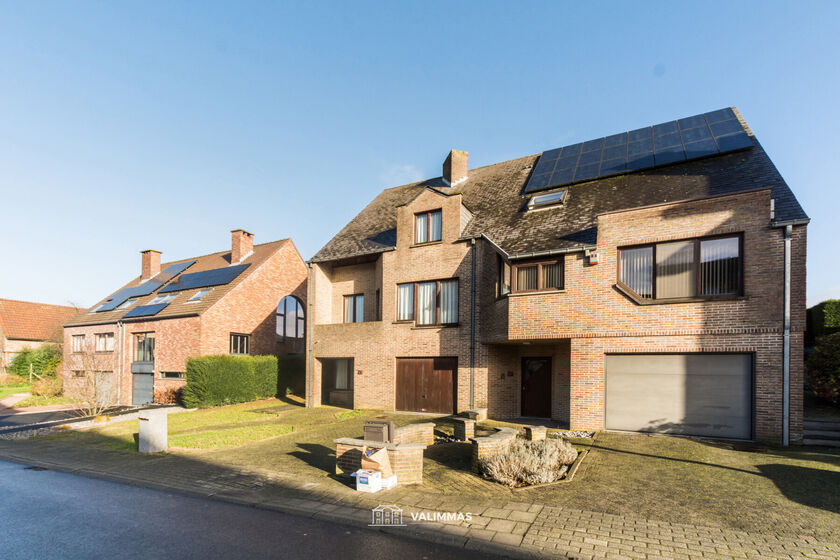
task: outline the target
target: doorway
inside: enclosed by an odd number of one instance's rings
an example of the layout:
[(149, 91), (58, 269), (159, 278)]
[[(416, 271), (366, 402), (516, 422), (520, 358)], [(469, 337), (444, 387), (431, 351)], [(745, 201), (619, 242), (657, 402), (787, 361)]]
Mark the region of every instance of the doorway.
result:
[(551, 358), (547, 357), (536, 358), (532, 357), (522, 358), (521, 383), (521, 416), (526, 417), (551, 418)]

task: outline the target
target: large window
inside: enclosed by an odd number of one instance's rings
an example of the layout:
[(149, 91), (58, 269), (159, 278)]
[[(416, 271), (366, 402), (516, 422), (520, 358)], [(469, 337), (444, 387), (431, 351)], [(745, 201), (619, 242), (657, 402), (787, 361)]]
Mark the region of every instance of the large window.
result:
[(542, 262), (528, 262), (514, 265), (512, 272), (514, 282), (512, 291), (517, 293), (558, 289), (564, 289), (564, 261), (562, 257), (558, 260), (554, 260)]
[(294, 296), (286, 296), (279, 302), (276, 312), (276, 331), (277, 339), (282, 341), (287, 338), (294, 339), (300, 339), (304, 337), (305, 323), (303, 306), (300, 301)]
[(619, 269), (619, 283), (643, 300), (660, 300), (738, 295), (742, 290), (741, 235), (702, 239), (694, 239), (660, 243), (620, 250)]
[(415, 243), (418, 244), (441, 241), (442, 237), (442, 217), (441, 210), (436, 210), (427, 212), (419, 213), (415, 215)]
[(250, 351), (250, 335), (231, 333), (230, 338), (230, 354), (235, 355), (249, 355)]
[(362, 294), (344, 295), (344, 323), (359, 323), (364, 321), (364, 295)]
[(95, 348), (96, 352), (112, 352), (114, 349), (114, 333), (99, 333), (95, 335)]
[(154, 362), (155, 336), (151, 331), (146, 333), (139, 333), (135, 334), (135, 361), (140, 362)]
[(404, 321), (416, 320), (417, 325), (445, 325), (458, 323), (458, 295), (459, 285), (457, 279), (400, 284), (397, 287), (398, 300), (397, 307), (397, 321)]
[(84, 347), (85, 335), (72, 335), (72, 351), (75, 353), (80, 353), (84, 351)]

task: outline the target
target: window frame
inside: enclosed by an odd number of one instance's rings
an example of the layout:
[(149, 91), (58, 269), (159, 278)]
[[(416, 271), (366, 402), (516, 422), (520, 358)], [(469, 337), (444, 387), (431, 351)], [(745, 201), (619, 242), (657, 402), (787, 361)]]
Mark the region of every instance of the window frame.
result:
[[(460, 323), (460, 279), (456, 277), (410, 282), (401, 282), (397, 284), (398, 287), (402, 285), (413, 285), (413, 301), (412, 303), (413, 315), (412, 319), (399, 319), (399, 288), (396, 289), (397, 297), (397, 303), (395, 311), (395, 323), (413, 323), (418, 327), (445, 327), (458, 326)], [(419, 284), (435, 283), (435, 298), (434, 319), (434, 323), (419, 323), (418, 318)], [(440, 323), (441, 311), (441, 282), (456, 282), (457, 303), (455, 311), (456, 319), (454, 322), (446, 323)]]
[[(156, 339), (154, 331), (147, 331), (145, 332), (138, 332), (132, 333), (134, 341), (134, 362), (144, 362), (154, 363)], [(153, 341), (151, 351), (151, 360), (138, 360), (138, 352), (141, 336), (143, 340), (152, 339)]]
[[(251, 356), (250, 351), (251, 347), (250, 342), (250, 334), (230, 332), (229, 345), (230, 355), (237, 356)], [(235, 338), (239, 343), (237, 347), (240, 351), (242, 343), (244, 342), (246, 347), (245, 352), (238, 351), (234, 353), (234, 342)]]
[(160, 372), (159, 378), (163, 380), (185, 380), (185, 372), (172, 372), (166, 371), (168, 372)]
[(117, 305), (116, 310), (124, 310), (129, 308), (137, 302), (139, 298), (130, 298), (118, 306)]
[(201, 288), (196, 291), (191, 297), (187, 299), (186, 303), (194, 303), (202, 301), (212, 290), (211, 288)]
[(147, 305), (154, 305), (168, 303), (172, 301), (177, 295), (177, 293), (166, 293), (162, 294), (158, 293)]
[[(557, 292), (565, 290), (565, 255), (560, 255), (558, 258), (546, 260), (530, 261), (524, 261), (510, 264), (511, 268), (511, 281), (510, 294), (523, 294), (543, 292)], [(535, 289), (521, 290), (518, 287), (518, 272), (520, 268), (528, 268), (537, 266), (537, 286)], [(543, 266), (560, 265), (561, 287), (543, 287)]]
[[(502, 255), (497, 253), (497, 267), (496, 290), (496, 298), (499, 299), (503, 298), (512, 293), (513, 268), (510, 262), (505, 259)], [(505, 285), (504, 278), (506, 270), (510, 279), (507, 284), (507, 291), (502, 290), (504, 285)]]
[[(306, 330), (305, 319), (305, 307), (302, 301), (297, 297), (292, 294), (283, 297), (275, 310), (275, 337), (277, 342), (286, 342), (286, 340), (301, 340), (305, 339)], [(295, 336), (286, 336), (286, 315), (285, 302), (290, 298), (296, 305), (300, 307), (300, 315), (296, 307), (295, 311)], [(281, 320), (281, 316), (283, 325), (282, 334), (277, 334), (277, 326)], [(283, 312), (279, 311), (280, 303), (284, 303), (284, 307)]]
[[(83, 353), (85, 349), (85, 334), (74, 334), (71, 339), (72, 353)], [(79, 342), (78, 347), (77, 346), (77, 341)]]
[[(342, 303), (342, 307), (343, 323), (348, 324), (362, 323), (365, 322), (364, 303), (364, 293), (356, 293), (354, 294), (347, 294), (343, 296)], [(346, 302), (347, 298), (352, 298), (353, 317), (356, 318), (359, 316), (359, 311), (357, 308), (358, 298), (361, 297), (361, 321), (347, 321), (347, 309)]]
[[(105, 332), (101, 333), (95, 333), (94, 338), (94, 348), (96, 353), (111, 353), (114, 351), (115, 341), (115, 336), (113, 332)], [(106, 341), (104, 345), (105, 349), (100, 351), (99, 346), (99, 341), (104, 339)], [(108, 347), (108, 340), (110, 340), (110, 350)]]
[[(413, 234), (413, 246), (421, 246), (433, 244), (442, 243), (443, 229), (442, 208), (425, 211), (414, 213)], [(430, 240), (431, 223), (432, 214), (436, 214), (440, 214), (441, 218), (440, 239)], [(427, 240), (422, 242), (417, 241), (417, 218), (422, 215), (426, 215), (426, 234)]]
[[(617, 248), (618, 256), (616, 264), (616, 287), (637, 303), (645, 305), (737, 299), (744, 296), (744, 232), (731, 233), (663, 240), (646, 243), (623, 246)], [(669, 298), (657, 298), (656, 287), (657, 245), (680, 242), (693, 242), (694, 248), (694, 287), (695, 295)], [(715, 294), (702, 295), (701, 290), (701, 276), (700, 271), (702, 242), (719, 239), (733, 239), (738, 239), (738, 257), (737, 278), (738, 288), (735, 293)], [(651, 298), (644, 298), (621, 280), (621, 251), (651, 247), (652, 252), (651, 289)]]

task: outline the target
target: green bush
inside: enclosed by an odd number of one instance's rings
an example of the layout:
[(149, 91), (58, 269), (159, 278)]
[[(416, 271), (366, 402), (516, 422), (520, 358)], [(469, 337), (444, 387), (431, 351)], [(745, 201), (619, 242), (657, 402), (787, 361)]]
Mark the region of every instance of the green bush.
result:
[(809, 384), (811, 390), (815, 396), (827, 400), (836, 404), (840, 404), (840, 332), (819, 338), (813, 351), (808, 357), (807, 363)]
[(290, 394), (305, 395), (305, 356), (301, 354), (298, 355), (286, 355), (278, 358), (278, 374), (277, 395), (283, 395)]
[(38, 380), (33, 383), (29, 392), (33, 395), (45, 397), (55, 397), (60, 396), (63, 392), (63, 383), (61, 377), (56, 377), (52, 378), (48, 377), (41, 380)]
[(244, 356), (216, 355), (188, 359), (186, 370), (186, 382), (181, 395), (182, 404), (191, 408), (199, 407), (203, 408), (252, 401), (257, 399), (275, 396), (277, 389), (277, 359), (273, 356)]
[(32, 371), (41, 376), (47, 376), (54, 377), (62, 359), (61, 352), (56, 346), (43, 345), (33, 350), (28, 348), (23, 349), (14, 359), (9, 368), (10, 372), (21, 377), (28, 378), (30, 370), (30, 364), (32, 364)]

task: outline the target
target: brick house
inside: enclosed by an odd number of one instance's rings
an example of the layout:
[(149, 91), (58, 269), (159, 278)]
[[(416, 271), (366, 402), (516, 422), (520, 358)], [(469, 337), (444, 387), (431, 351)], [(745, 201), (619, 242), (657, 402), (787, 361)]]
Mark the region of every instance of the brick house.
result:
[(310, 407), (325, 403), (356, 407), (448, 413), (487, 407), (490, 418), (546, 417), (572, 428), (656, 432), (787, 443), (801, 440), (805, 287), (806, 216), (791, 191), (736, 109), (729, 108), (470, 170), (465, 152), (452, 151), (443, 164), (443, 176), (383, 191), (311, 259), (307, 394)]
[(308, 269), (290, 238), (254, 246), (252, 233), (240, 229), (232, 231), (232, 249), (213, 254), (161, 264), (160, 251), (148, 250), (141, 253), (141, 275), (79, 317), (64, 325), (64, 370), (66, 390), (70, 393), (86, 390), (95, 391), (99, 399), (122, 404), (141, 404), (164, 399), (166, 394), (183, 386), (187, 358), (195, 356), (219, 354), (255, 355), (304, 353), (304, 313)]
[(58, 346), (62, 339), (62, 324), (78, 314), (80, 310), (71, 306), (64, 306), (5, 299), (0, 298), (0, 373), (4, 373), (18, 354), (25, 349), (32, 349), (46, 344)]

